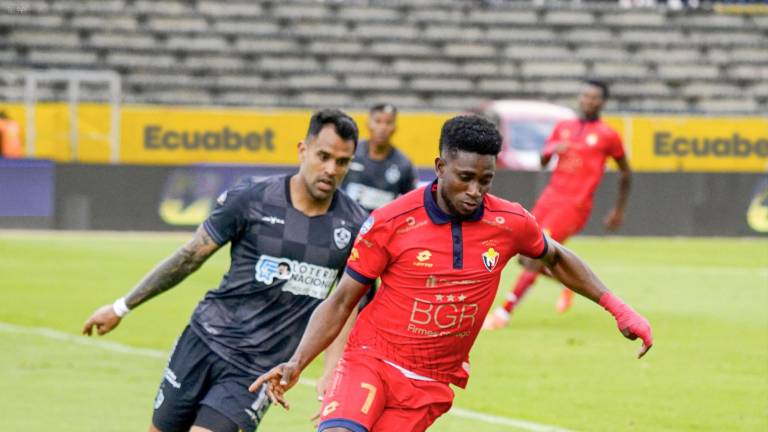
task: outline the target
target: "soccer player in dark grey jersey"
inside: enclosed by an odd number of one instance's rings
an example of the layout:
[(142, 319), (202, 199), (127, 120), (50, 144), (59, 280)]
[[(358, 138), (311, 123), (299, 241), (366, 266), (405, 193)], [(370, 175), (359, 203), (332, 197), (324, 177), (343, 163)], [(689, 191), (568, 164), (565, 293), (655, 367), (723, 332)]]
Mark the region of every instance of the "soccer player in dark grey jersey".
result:
[[(418, 184), (418, 176), (413, 165), (409, 159), (392, 144), (391, 138), (396, 130), (397, 108), (391, 104), (378, 104), (371, 107), (367, 124), (370, 135), (369, 141), (361, 141), (356, 150), (354, 159), (350, 165), (350, 169), (341, 188), (368, 211), (372, 211), (388, 203), (398, 197), (416, 188)], [(360, 303), (361, 310), (371, 301), (377, 289), (377, 284), (373, 284)]]
[(371, 107), (367, 124), (370, 134), (369, 141), (362, 141), (356, 150), (354, 159), (350, 166), (350, 170), (341, 188), (365, 208), (371, 211), (388, 203), (398, 197), (416, 188), (418, 181), (418, 177), (410, 160), (392, 144), (391, 138), (396, 129), (397, 108), (390, 104), (379, 104)]
[[(264, 393), (249, 394), (248, 387), (256, 377), (289, 358), (297, 346), (312, 312), (328, 294), (332, 286), (340, 277), (351, 248), (351, 244), (368, 213), (337, 188), (347, 171), (357, 143), (358, 131), (353, 119), (339, 110), (324, 110), (313, 114), (306, 138), (298, 146), (300, 166), (298, 174), (243, 181), (221, 195), (212, 213), (187, 244), (156, 267), (126, 296), (96, 310), (84, 325), (83, 333), (91, 335), (94, 327), (100, 336), (113, 330), (128, 311), (178, 284), (224, 244), (231, 243), (231, 265), (217, 289), (209, 291), (195, 309), (190, 322), (175, 345), (157, 395), (150, 431), (234, 432), (239, 430), (255, 431), (269, 403)], [(330, 353), (326, 360), (335, 363), (344, 340), (342, 336), (335, 353)]]

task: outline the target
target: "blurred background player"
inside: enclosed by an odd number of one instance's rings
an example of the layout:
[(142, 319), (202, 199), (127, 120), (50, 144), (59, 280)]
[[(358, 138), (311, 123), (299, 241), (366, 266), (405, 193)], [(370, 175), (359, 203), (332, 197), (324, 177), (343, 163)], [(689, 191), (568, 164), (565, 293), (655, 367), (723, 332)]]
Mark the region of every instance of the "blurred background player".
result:
[(343, 182), (342, 189), (346, 192), (364, 208), (371, 211), (384, 205), (398, 197), (416, 188), (418, 181), (418, 177), (411, 161), (392, 144), (391, 137), (396, 132), (397, 110), (393, 104), (376, 104), (370, 109), (367, 125), (370, 137), (367, 141), (363, 139), (358, 146), (348, 174)]
[(437, 180), (374, 211), (362, 227), (339, 285), (314, 313), (292, 360), (277, 366), (252, 384), (254, 392), (267, 382), (267, 396), (287, 408), (284, 393), (296, 383), (302, 370), (335, 339), (369, 285), (381, 276), (382, 288), (356, 322), (323, 402), (320, 431), (331, 432), (424, 431), (452, 406), (454, 394), (449, 384), (465, 388), (469, 377), (469, 353), (483, 324), (481, 320), (491, 306), (505, 263), (518, 253), (541, 261), (558, 280), (606, 308), (616, 319), (623, 336), (643, 339), (640, 357), (652, 346), (651, 328), (646, 320), (610, 292), (580, 258), (543, 234), (535, 219), (520, 205), (489, 194), (502, 139), (495, 126), (480, 116), (457, 116), (444, 123), (440, 139), (440, 156), (435, 163)]
[[(580, 119), (561, 121), (556, 125), (541, 154), (541, 166), (546, 167), (553, 157), (557, 155), (557, 164), (547, 186), (542, 193), (532, 211), (541, 227), (555, 240), (562, 243), (580, 231), (589, 218), (593, 203), (594, 194), (603, 176), (606, 158), (610, 157), (615, 160), (619, 169), (619, 190), (615, 206), (604, 219), (605, 227), (610, 231), (615, 231), (622, 225), (630, 188), (631, 172), (619, 134), (600, 119), (600, 113), (609, 95), (608, 87), (603, 81), (589, 80), (584, 83), (579, 99)], [(544, 269), (540, 262), (521, 258), (521, 262), (524, 267), (505, 303), (488, 316), (484, 324), (484, 329), (491, 330), (506, 326), (511, 312), (531, 287)], [(557, 310), (562, 313), (571, 307), (573, 292), (564, 287), (556, 305)]]
[[(193, 239), (149, 273), (128, 295), (98, 309), (85, 323), (83, 333), (91, 335), (94, 326), (100, 336), (117, 327), (126, 313), (153, 297), (175, 286), (197, 269), (224, 244), (231, 242), (231, 265), (217, 289), (209, 291), (198, 305), (189, 324), (176, 342), (157, 395), (150, 431), (204, 431), (223, 432), (254, 431), (270, 403), (263, 393), (254, 396), (247, 389), (256, 377), (289, 358), (295, 349), (312, 312), (327, 295), (343, 269), (354, 239), (367, 212), (337, 189), (353, 156), (358, 136), (357, 126), (349, 116), (338, 110), (322, 110), (312, 116), (306, 137), (298, 146), (300, 166), (298, 174), (267, 177), (262, 180), (247, 179), (221, 195), (211, 215), (197, 230)], [(326, 359), (334, 366), (344, 340), (340, 340), (338, 350)]]
[[(369, 131), (369, 140), (362, 140), (358, 146), (348, 173), (341, 188), (369, 212), (386, 204), (398, 197), (416, 188), (418, 184), (418, 176), (412, 163), (406, 156), (393, 145), (391, 138), (396, 131), (397, 109), (394, 105), (385, 103), (375, 105), (370, 108), (367, 124)], [(375, 294), (376, 286), (373, 286), (361, 301), (361, 308), (368, 304)]]
[(9, 118), (5, 111), (0, 111), (0, 158), (19, 158), (23, 157), (20, 134), (20, 127), (18, 122)]

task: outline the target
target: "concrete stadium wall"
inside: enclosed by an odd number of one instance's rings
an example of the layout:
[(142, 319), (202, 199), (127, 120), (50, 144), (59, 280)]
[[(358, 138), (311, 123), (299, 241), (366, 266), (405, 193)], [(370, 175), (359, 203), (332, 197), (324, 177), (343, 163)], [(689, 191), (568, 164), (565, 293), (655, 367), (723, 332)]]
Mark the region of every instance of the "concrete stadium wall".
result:
[[(208, 165), (187, 166), (87, 165), (36, 163), (21, 161), (5, 161), (0, 172), (0, 191), (16, 190), (14, 194), (0, 193), (0, 228), (42, 228), (96, 230), (191, 230), (206, 217), (216, 197), (239, 178), (248, 175), (268, 176), (296, 170), (291, 166), (273, 166), (269, 167)], [(768, 178), (765, 174), (735, 173), (635, 173), (626, 222), (618, 234), (625, 235), (735, 236), (767, 236), (768, 231)], [(549, 173), (500, 171), (494, 183), (493, 193), (517, 201), (530, 208), (548, 180)], [(614, 203), (617, 187), (616, 173), (608, 173), (597, 193), (593, 215), (582, 234), (604, 235), (601, 220)], [(422, 170), (422, 181), (432, 178), (431, 170)], [(748, 211), (751, 215), (752, 224), (748, 223)]]

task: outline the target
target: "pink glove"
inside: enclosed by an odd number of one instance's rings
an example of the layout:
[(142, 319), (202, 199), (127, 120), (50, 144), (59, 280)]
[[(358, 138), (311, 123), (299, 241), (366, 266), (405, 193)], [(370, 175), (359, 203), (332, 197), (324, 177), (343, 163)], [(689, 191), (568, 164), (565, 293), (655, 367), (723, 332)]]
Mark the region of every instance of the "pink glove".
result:
[(653, 343), (651, 328), (647, 320), (610, 292), (606, 292), (600, 297), (599, 304), (612, 314), (617, 321), (617, 325), (621, 333), (629, 339), (634, 340), (639, 337), (643, 340), (643, 345), (638, 354), (639, 359), (652, 347)]

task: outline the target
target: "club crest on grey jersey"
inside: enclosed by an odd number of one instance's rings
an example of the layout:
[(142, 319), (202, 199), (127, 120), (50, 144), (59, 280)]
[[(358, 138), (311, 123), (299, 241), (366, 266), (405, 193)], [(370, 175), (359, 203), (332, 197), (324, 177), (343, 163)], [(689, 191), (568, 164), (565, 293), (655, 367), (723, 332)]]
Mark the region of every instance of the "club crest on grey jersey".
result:
[(344, 249), (350, 242), (352, 236), (351, 232), (348, 228), (344, 227), (334, 229), (334, 243), (338, 249)]

